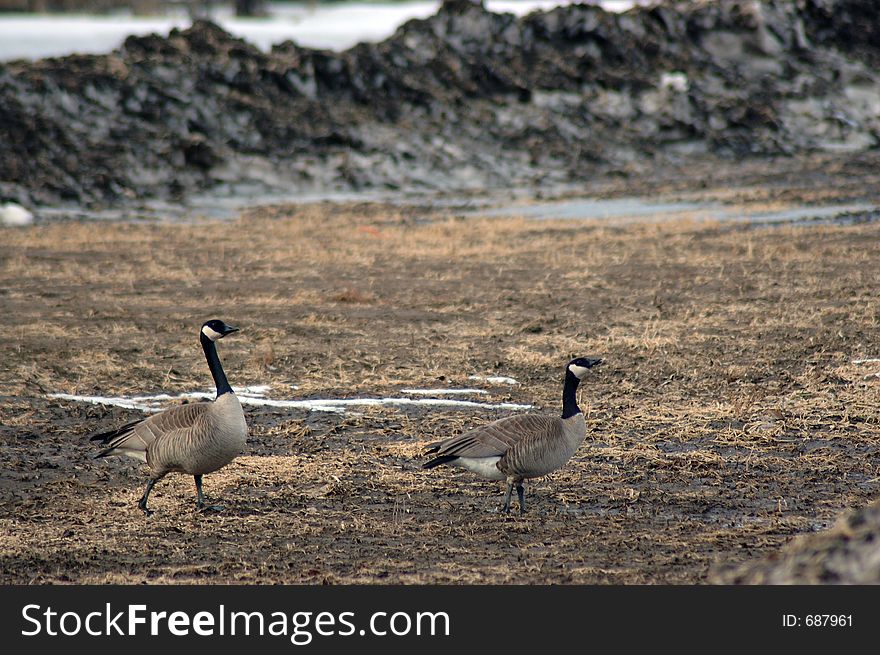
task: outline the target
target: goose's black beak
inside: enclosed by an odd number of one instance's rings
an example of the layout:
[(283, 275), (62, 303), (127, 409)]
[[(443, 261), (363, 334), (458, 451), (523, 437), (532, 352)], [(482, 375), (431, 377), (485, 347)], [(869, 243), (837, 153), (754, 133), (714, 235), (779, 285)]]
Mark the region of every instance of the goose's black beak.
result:
[(239, 331), (239, 328), (226, 324), (223, 329), (223, 336)]

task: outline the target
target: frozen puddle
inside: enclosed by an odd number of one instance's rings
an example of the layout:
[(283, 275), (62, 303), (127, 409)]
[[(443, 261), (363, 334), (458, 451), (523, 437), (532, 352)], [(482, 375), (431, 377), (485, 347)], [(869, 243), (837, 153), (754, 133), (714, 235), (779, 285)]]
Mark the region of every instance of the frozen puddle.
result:
[[(263, 406), (340, 413), (345, 413), (350, 407), (391, 406), (426, 406), (460, 408), (502, 409), (515, 411), (532, 409), (531, 405), (508, 403), (491, 403), (443, 398), (409, 398), (405, 397), (283, 400), (265, 397), (271, 387), (267, 385), (233, 388), (242, 405)], [(161, 394), (126, 397), (109, 397), (67, 394), (61, 393), (49, 394), (50, 398), (79, 402), (115, 406), (147, 412), (158, 412), (164, 410), (170, 403), (185, 399), (214, 400), (215, 392), (189, 392), (177, 395)], [(485, 391), (470, 389), (453, 389), (423, 390), (411, 389), (403, 391), (415, 394), (434, 395), (453, 393), (485, 394)]]
[(589, 199), (578, 199), (522, 205), (512, 205), (469, 212), (469, 214), (492, 217), (525, 217), (539, 220), (560, 219), (601, 219), (637, 217), (660, 214), (678, 214), (705, 209), (708, 205), (689, 202), (675, 202), (669, 203), (653, 202), (635, 198), (610, 199), (609, 200)]
[(465, 215), (491, 217), (523, 217), (535, 220), (556, 220), (561, 219), (584, 220), (612, 220), (617, 223), (649, 220), (660, 221), (687, 218), (694, 220), (727, 221), (739, 221), (759, 224), (821, 220), (833, 220), (838, 217), (874, 211), (879, 207), (869, 204), (842, 204), (822, 206), (797, 206), (776, 210), (731, 206), (710, 202), (665, 202), (639, 198), (603, 199), (582, 198), (569, 200), (517, 205), (513, 205), (468, 211)]

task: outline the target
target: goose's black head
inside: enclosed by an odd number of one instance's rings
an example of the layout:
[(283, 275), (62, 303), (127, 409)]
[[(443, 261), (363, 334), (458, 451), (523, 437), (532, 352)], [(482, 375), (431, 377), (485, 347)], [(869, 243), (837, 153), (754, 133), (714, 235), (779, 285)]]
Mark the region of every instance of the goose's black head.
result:
[(586, 375), (588, 370), (601, 364), (603, 360), (599, 358), (581, 357), (570, 360), (566, 368), (567, 372), (572, 374), (578, 381), (583, 380)]
[(231, 333), (238, 331), (239, 328), (229, 325), (218, 319), (213, 319), (204, 323), (201, 329), (201, 334), (212, 342), (222, 338)]

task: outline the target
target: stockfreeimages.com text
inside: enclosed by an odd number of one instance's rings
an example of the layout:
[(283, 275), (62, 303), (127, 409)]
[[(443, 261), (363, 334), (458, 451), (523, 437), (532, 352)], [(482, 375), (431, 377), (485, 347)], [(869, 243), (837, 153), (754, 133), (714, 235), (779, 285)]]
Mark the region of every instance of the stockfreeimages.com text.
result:
[(292, 612), (274, 611), (231, 611), (221, 604), (213, 611), (199, 611), (192, 613), (184, 611), (152, 611), (144, 604), (128, 604), (120, 611), (114, 610), (109, 602), (101, 609), (88, 612), (59, 610), (30, 603), (22, 608), (22, 616), (26, 624), (21, 634), (25, 636), (72, 636), (83, 634), (94, 636), (141, 636), (145, 635), (200, 636), (246, 635), (288, 637), (293, 645), (308, 645), (317, 636), (328, 637), (367, 636), (450, 636), (450, 616), (445, 612), (416, 611), (373, 612), (360, 628), (355, 620), (355, 612), (301, 611)]

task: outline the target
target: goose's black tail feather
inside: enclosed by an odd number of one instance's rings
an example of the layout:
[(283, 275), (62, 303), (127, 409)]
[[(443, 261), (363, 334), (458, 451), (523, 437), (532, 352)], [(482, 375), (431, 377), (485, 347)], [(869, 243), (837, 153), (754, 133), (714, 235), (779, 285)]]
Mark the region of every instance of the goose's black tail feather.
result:
[(94, 456), (95, 459), (100, 458), (112, 453), (118, 444), (120, 438), (128, 436), (137, 425), (141, 423), (144, 419), (139, 419), (109, 431), (95, 434), (89, 437), (90, 441), (99, 441), (101, 444), (109, 447)]
[(427, 462), (422, 465), (422, 468), (428, 469), (450, 462), (450, 461), (458, 459), (458, 455), (443, 455), (434, 458)]
[(89, 441), (100, 441), (104, 444), (108, 443), (116, 437), (131, 430), (134, 427), (143, 421), (143, 419), (138, 419), (138, 420), (131, 422), (107, 432), (97, 433), (89, 437)]

